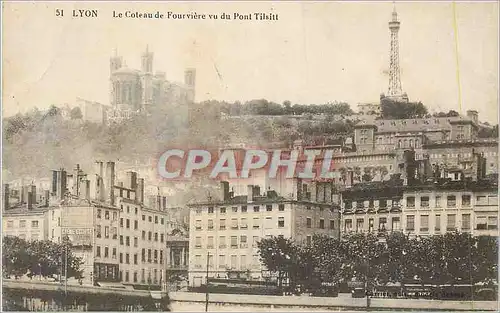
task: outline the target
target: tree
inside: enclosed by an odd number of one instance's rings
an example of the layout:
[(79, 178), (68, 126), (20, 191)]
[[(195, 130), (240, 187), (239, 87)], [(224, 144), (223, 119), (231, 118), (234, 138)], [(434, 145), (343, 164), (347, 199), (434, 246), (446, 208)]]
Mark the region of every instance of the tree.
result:
[(73, 107), (75, 108), (71, 109), (70, 114), (71, 119), (82, 119), (83, 117), (83, 115), (81, 111), (80, 107)]
[(72, 245), (65, 236), (62, 243), (56, 243), (49, 240), (28, 242), (17, 237), (6, 236), (3, 241), (3, 267), (4, 275), (19, 277), (25, 275), (32, 277), (39, 275), (43, 277), (54, 277), (57, 275), (64, 275), (65, 263), (67, 258), (68, 265), (67, 270), (67, 276), (78, 279), (82, 278), (83, 270), (79, 268), (83, 263), (81, 258), (75, 256), (72, 252)]
[(298, 268), (297, 264), (299, 252), (298, 247), (291, 239), (282, 237), (274, 237), (261, 239), (257, 244), (259, 251), (260, 259), (269, 271), (272, 272), (277, 273), (278, 277), (278, 283), (281, 288), (283, 280), (286, 276), (290, 279), (290, 283), (296, 280), (294, 271)]
[(402, 119), (421, 118), (425, 117), (428, 113), (427, 108), (420, 102), (400, 102), (392, 100), (388, 98), (382, 98), (381, 101), (382, 117), (388, 119)]
[(2, 255), (3, 259), (2, 266), (2, 270), (4, 277), (9, 278), (13, 275), (16, 279), (27, 273), (30, 267), (31, 257), (29, 253), (28, 245), (26, 241), (18, 237), (10, 236), (5, 236), (3, 239), (3, 244)]
[(327, 237), (328, 236), (314, 235), (312, 241), (312, 245), (310, 249), (314, 257), (312, 258), (313, 262), (309, 267), (313, 269), (315, 274), (318, 278), (320, 283), (324, 282), (333, 283), (339, 283), (344, 279), (343, 274), (343, 268), (345, 260), (344, 256), (345, 254), (345, 246), (339, 239)]

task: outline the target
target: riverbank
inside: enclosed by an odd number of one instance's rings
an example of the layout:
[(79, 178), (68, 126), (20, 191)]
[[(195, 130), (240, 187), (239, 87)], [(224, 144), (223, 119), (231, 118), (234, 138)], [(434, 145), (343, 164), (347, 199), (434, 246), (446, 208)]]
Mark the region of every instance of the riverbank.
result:
[[(208, 311), (293, 311), (297, 312), (308, 311), (365, 311), (367, 303), (365, 298), (353, 298), (346, 294), (342, 294), (337, 297), (279, 296), (245, 295), (223, 294), (210, 294)], [(494, 301), (459, 301), (437, 300), (411, 299), (370, 299), (370, 309), (380, 311), (407, 311), (414, 310), (437, 311), (498, 311), (498, 302)], [(172, 292), (169, 294), (171, 301), (171, 308), (173, 312), (201, 311), (205, 311), (205, 294), (201, 293), (179, 292)]]

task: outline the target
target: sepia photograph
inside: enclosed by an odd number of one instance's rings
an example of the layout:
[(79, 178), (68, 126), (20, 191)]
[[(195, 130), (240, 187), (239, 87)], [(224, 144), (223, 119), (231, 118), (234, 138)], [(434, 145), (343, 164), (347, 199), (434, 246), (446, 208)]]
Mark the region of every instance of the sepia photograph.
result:
[(401, 311), (498, 312), (499, 210), (498, 195), (499, 1), (296, 1), (2, 1), (2, 237), (1, 311), (340, 312)]

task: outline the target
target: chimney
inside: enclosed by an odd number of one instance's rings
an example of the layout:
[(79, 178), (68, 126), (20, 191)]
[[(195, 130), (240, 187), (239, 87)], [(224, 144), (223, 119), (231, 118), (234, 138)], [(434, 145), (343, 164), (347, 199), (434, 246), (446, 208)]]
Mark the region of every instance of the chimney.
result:
[(81, 199), (90, 200), (90, 180), (82, 180), (80, 183), (80, 197)]
[(127, 182), (127, 188), (135, 190), (137, 187), (137, 173), (132, 171), (128, 171), (130, 172), (127, 172), (127, 179), (126, 184)]
[(44, 201), (43, 205), (46, 207), (49, 207), (50, 192), (49, 190), (45, 190), (44, 193)]
[(37, 203), (36, 192), (36, 187), (35, 185), (31, 185), (29, 189), (29, 191), (31, 194), (31, 202), (32, 204), (36, 204)]
[(52, 173), (52, 177), (51, 190), (50, 190), (53, 195), (55, 195), (57, 194), (58, 178), (58, 171), (53, 170)]
[(80, 196), (80, 168), (79, 164), (76, 164), (73, 175), (73, 194), (78, 197)]
[(144, 202), (144, 178), (139, 178), (138, 181), (135, 195), (136, 197), (136, 201), (141, 204), (145, 203)]
[(9, 184), (4, 184), (3, 193), (3, 212), (6, 210), (8, 210), (10, 205), (9, 203), (10, 193)]
[(107, 201), (109, 204), (113, 206), (115, 201), (114, 193), (115, 179), (115, 162), (107, 162), (106, 169), (106, 179), (105, 186)]
[(260, 196), (260, 186), (256, 185), (253, 188), (253, 196), (254, 198), (258, 196)]
[(32, 191), (29, 191), (27, 197), (27, 209), (29, 210), (33, 209), (33, 196), (31, 192)]
[(222, 196), (222, 200), (225, 201), (229, 200), (229, 182), (225, 181), (221, 181), (220, 186), (221, 184)]
[(296, 191), (297, 195), (296, 200), (298, 201), (302, 200), (302, 179), (298, 178), (297, 179)]
[(159, 210), (163, 209), (162, 204), (162, 196), (158, 195), (156, 197), (156, 209)]
[(250, 202), (248, 203), (253, 202), (253, 187), (255, 186), (251, 185), (248, 185), (247, 188), (247, 201)]
[(162, 209), (166, 209), (167, 205), (167, 198), (168, 197), (164, 196), (162, 198), (163, 203), (162, 207), (164, 208)]
[(21, 193), (20, 197), (21, 197), (20, 203), (22, 204), (26, 204), (28, 202), (27, 197), (28, 199), (28, 187), (26, 186), (22, 186), (21, 189)]
[(467, 117), (471, 119), (473, 122), (478, 123), (478, 111), (474, 110), (467, 110), (466, 115), (467, 113)]

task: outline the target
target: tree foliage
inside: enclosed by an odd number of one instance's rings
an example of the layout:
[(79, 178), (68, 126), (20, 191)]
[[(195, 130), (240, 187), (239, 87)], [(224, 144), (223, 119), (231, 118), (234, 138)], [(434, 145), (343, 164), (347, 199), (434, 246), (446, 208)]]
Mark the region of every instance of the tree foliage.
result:
[[(473, 237), (467, 233), (452, 232), (442, 235), (426, 237), (410, 237), (400, 232), (393, 232), (383, 235), (352, 233), (346, 234), (340, 239), (317, 235), (313, 236), (311, 245), (303, 245), (286, 238), (274, 237), (262, 239), (258, 244), (261, 260), (270, 272), (286, 273), (292, 288), (298, 285), (305, 286), (310, 289), (318, 288), (322, 283), (339, 283), (353, 281), (366, 283), (369, 287), (391, 283), (400, 283), (404, 289), (406, 284), (414, 283), (442, 285), (446, 284), (493, 283), (497, 278), (498, 238), (489, 236)], [(284, 278), (279, 274), (278, 279)]]
[(82, 278), (83, 271), (80, 267), (82, 263), (82, 259), (73, 255), (71, 242), (65, 237), (61, 243), (56, 243), (48, 240), (38, 241), (26, 241), (18, 237), (7, 236), (3, 238), (3, 260), (2, 267), (4, 277), (11, 277), (18, 278), (25, 275), (29, 277), (38, 276), (55, 278), (60, 275), (64, 275), (67, 260), (67, 276), (77, 279)]
[(382, 118), (389, 119), (400, 119), (423, 118), (428, 115), (428, 111), (426, 107), (420, 102), (398, 102), (384, 97), (381, 101)]

